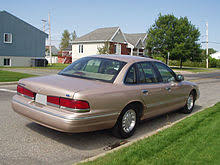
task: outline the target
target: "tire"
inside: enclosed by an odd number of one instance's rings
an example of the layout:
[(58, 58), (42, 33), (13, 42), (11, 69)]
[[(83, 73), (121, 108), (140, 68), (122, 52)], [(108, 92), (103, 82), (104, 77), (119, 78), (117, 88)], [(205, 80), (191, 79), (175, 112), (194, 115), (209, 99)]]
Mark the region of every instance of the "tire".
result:
[(138, 114), (138, 108), (134, 106), (130, 105), (130, 106), (125, 107), (119, 116), (117, 121), (113, 129), (113, 135), (117, 137), (117, 138), (121, 138), (124, 139), (129, 137), (133, 135), (136, 129), (139, 122), (139, 118), (140, 118)]
[(182, 110), (183, 113), (188, 114), (192, 112), (194, 107), (195, 101), (195, 92), (191, 91), (186, 101), (186, 103)]

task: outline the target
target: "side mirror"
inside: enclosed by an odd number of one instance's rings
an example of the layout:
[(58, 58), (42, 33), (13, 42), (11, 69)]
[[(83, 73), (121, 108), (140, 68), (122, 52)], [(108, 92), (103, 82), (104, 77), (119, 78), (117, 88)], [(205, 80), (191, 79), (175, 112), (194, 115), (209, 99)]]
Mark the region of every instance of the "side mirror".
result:
[(184, 81), (184, 76), (179, 74), (176, 76), (176, 80), (179, 82)]

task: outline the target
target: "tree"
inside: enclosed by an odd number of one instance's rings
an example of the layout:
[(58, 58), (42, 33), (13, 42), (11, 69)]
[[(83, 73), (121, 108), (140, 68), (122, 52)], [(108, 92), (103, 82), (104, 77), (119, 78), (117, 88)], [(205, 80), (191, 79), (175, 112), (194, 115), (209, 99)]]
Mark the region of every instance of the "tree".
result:
[(162, 17), (161, 13), (158, 18), (148, 31), (148, 37), (146, 41), (146, 49), (147, 49), (150, 56), (154, 55), (161, 56), (166, 59), (166, 64), (167, 62), (167, 57), (168, 51), (170, 54), (170, 59), (176, 60), (180, 60), (180, 68), (182, 68), (182, 63), (188, 59), (191, 60), (195, 59), (201, 55), (201, 48), (200, 50), (201, 45), (198, 42), (200, 34), (199, 30), (189, 21), (187, 17), (183, 17), (177, 18), (173, 15), (172, 14), (164, 15)]
[[(200, 62), (205, 61), (207, 57), (206, 53), (206, 49), (200, 49), (200, 53), (201, 52), (199, 55), (195, 56), (194, 55), (191, 61), (192, 61), (195, 62), (193, 61)], [(208, 56), (211, 54), (216, 53), (214, 52), (218, 52), (212, 48), (209, 48), (208, 51)]]
[(103, 47), (98, 47), (98, 54), (110, 54), (110, 51), (109, 44), (110, 43), (106, 42)]
[(71, 33), (71, 41), (74, 41), (77, 37), (75, 29), (73, 33)]
[(64, 30), (64, 32), (63, 32), (61, 41), (60, 45), (60, 49), (64, 49), (68, 47), (70, 42), (70, 32), (69, 34), (68, 30)]

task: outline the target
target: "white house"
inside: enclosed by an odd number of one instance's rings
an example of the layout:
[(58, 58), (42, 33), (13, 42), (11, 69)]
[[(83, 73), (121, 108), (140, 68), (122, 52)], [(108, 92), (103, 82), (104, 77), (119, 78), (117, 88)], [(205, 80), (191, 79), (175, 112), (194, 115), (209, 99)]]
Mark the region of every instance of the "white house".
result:
[(124, 33), (125, 36), (128, 42), (128, 54), (136, 56), (143, 56), (145, 53), (145, 46), (147, 35), (147, 33), (131, 33), (133, 34)]
[(220, 52), (215, 52), (217, 53), (214, 53), (210, 55), (211, 57), (216, 59), (220, 59)]
[(106, 28), (100, 28), (93, 31), (87, 34), (75, 39), (72, 43), (72, 61), (76, 60), (76, 59), (90, 55), (93, 55), (98, 54), (98, 48), (104, 47), (106, 42), (107, 43), (109, 44), (109, 48), (110, 54), (128, 54), (127, 49), (127, 41), (124, 35), (119, 27), (108, 27)]

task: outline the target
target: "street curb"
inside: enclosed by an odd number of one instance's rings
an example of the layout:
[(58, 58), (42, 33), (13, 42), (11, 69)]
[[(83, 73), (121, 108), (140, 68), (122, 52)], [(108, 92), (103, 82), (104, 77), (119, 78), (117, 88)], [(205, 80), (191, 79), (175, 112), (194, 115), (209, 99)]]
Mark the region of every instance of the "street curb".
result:
[(13, 81), (15, 82), (0, 82), (0, 86), (5, 85), (15, 85), (19, 82), (17, 81)]
[(171, 127), (176, 124), (183, 120), (196, 114), (202, 111), (215, 105), (217, 103), (213, 104), (207, 107), (205, 107), (202, 109), (197, 111), (182, 118), (170, 124), (164, 126), (154, 131), (147, 135), (134, 139), (131, 141), (123, 145), (108, 151), (92, 157), (90, 158), (88, 158), (79, 162), (74, 163), (74, 165), (91, 161), (93, 161), (101, 157), (104, 157), (105, 155), (113, 152), (123, 148), (126, 147), (127, 147), (139, 141), (149, 137), (158, 133), (159, 133), (159, 132)]

